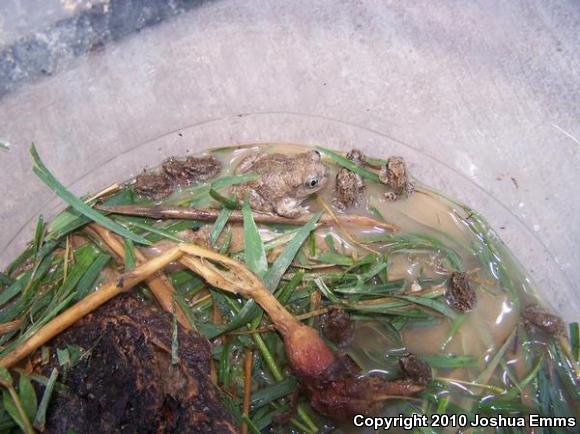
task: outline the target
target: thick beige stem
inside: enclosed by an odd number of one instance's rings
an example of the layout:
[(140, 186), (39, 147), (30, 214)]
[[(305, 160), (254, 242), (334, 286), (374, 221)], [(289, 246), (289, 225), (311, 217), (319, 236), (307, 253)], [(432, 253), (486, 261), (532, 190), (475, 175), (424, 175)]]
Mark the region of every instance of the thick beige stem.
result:
[(118, 277), (115, 281), (109, 282), (62, 313), (49, 322), (19, 347), (0, 359), (0, 366), (9, 368), (23, 359), (69, 327), (77, 321), (96, 309), (117, 295), (133, 287), (180, 257), (182, 253), (178, 248), (174, 248), (134, 269)]
[(291, 315), (269, 291), (264, 288), (265, 290), (254, 293), (254, 299), (266, 312), (269, 316), (276, 329), (285, 337), (291, 334), (299, 328), (304, 327), (295, 317)]
[[(165, 275), (161, 271), (145, 279), (145, 282), (152, 292), (161, 307), (166, 311), (172, 313), (174, 308), (177, 321), (187, 330), (191, 330), (192, 327), (185, 314), (179, 305), (173, 303), (175, 290)], [(124, 246), (118, 237), (105, 228), (95, 223), (89, 225), (89, 229), (103, 240), (104, 243), (119, 257), (124, 260), (125, 252)], [(148, 260), (136, 247), (135, 252), (138, 265), (142, 264)]]
[(253, 299), (268, 313), (276, 327), (284, 336), (292, 335), (296, 330), (307, 329), (294, 318), (263, 285), (261, 281), (243, 265), (228, 257), (210, 250), (191, 244), (181, 244), (140, 265), (133, 270), (121, 275), (114, 281), (108, 283), (59, 315), (43, 327), (34, 335), (22, 345), (12, 352), (0, 359), (0, 366), (9, 367), (18, 362), (82, 318), (115, 296), (127, 290), (157, 273), (170, 263), (178, 260), (212, 285), (221, 289)]
[[(188, 255), (181, 258), (180, 262), (214, 286), (255, 300), (268, 314), (278, 330), (285, 336), (290, 332), (302, 326), (279, 302), (263, 285), (261, 281), (243, 265), (228, 257), (207, 249), (191, 244), (181, 244), (178, 248)], [(208, 263), (207, 259), (212, 260), (223, 266), (227, 270), (219, 270), (212, 264)]]

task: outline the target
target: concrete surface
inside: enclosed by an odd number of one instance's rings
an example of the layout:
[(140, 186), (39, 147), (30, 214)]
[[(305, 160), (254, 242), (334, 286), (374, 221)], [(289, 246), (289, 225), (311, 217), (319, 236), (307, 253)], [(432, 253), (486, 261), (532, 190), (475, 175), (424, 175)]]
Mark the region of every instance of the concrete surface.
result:
[(40, 78), (54, 75), (70, 67), (74, 59), (102, 49), (106, 45), (161, 22), (203, 4), (206, 0), (93, 0), (9, 0), (0, 4), (0, 85), (0, 97)]
[[(156, 138), (168, 150), (173, 143), (162, 135), (194, 125), (187, 150), (244, 140), (326, 140), (325, 144), (347, 147), (359, 139), (376, 154), (388, 153), (402, 143), (414, 161), (417, 177), (444, 188), (482, 211), (529, 270), (552, 302), (570, 319), (578, 319), (580, 281), (575, 274), (580, 268), (580, 196), (576, 190), (580, 179), (580, 3), (574, 0), (478, 1), (465, 2), (439, 1), (414, 2), (355, 0), (233, 1), (213, 1), (74, 60), (66, 70), (16, 90), (0, 100), (0, 136), (11, 143), (10, 151), (0, 151), (0, 186), (2, 193), (0, 247), (8, 244), (23, 222), (45, 208), (52, 195), (31, 175), (27, 147), (34, 140), (49, 167), (66, 185), (74, 184), (76, 193), (113, 180), (120, 167), (113, 157), (124, 153), (128, 172), (143, 164), (152, 164), (155, 153), (129, 152), (140, 144)], [(236, 115), (242, 113), (275, 113), (270, 115), (250, 116), (236, 124)], [(112, 160), (116, 169), (98, 172), (92, 169)], [(88, 172), (111, 178), (80, 182)], [(480, 190), (488, 191), (500, 204), (496, 206)], [(4, 264), (13, 253), (11, 249), (0, 256)]]

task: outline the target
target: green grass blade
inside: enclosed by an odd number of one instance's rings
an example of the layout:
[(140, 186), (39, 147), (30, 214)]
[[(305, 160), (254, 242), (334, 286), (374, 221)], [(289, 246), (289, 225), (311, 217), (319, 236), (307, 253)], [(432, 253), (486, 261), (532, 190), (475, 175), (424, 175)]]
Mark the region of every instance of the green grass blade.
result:
[(282, 381), (267, 387), (262, 388), (252, 394), (251, 401), (251, 406), (253, 410), (260, 408), (272, 402), (289, 395), (296, 389), (298, 383), (295, 377), (290, 376)]
[(499, 413), (502, 414), (528, 414), (533, 412), (534, 410), (518, 401), (512, 400), (505, 400), (501, 398), (496, 398), (494, 399), (487, 399), (480, 401), (475, 407), (473, 412), (478, 413), (491, 414), (495, 415)]
[(44, 237), (45, 233), (45, 226), (44, 219), (42, 215), (40, 215), (37, 222), (33, 243), (33, 249), (34, 255), (37, 255), (40, 248), (43, 242)]
[(179, 305), (181, 308), (193, 329), (197, 331), (198, 330), (196, 325), (195, 318), (191, 308), (187, 302), (182, 294), (176, 294), (176, 300)]
[(327, 234), (324, 238), (324, 240), (330, 251), (335, 252), (337, 251), (336, 246), (336, 244), (334, 238), (331, 234)]
[(308, 223), (301, 227), (283, 251), (278, 257), (264, 276), (263, 280), (266, 287), (272, 291), (277, 287), (282, 277), (294, 259), (299, 250), (312, 231), (316, 228), (317, 223), (322, 213), (319, 212), (312, 216)]
[(2, 285), (6, 287), (8, 287), (14, 283), (14, 280), (8, 276), (8, 275), (2, 272), (0, 272), (0, 285)]
[(200, 325), (199, 327), (206, 336), (210, 340), (230, 331), (234, 330), (246, 325), (256, 317), (261, 311), (261, 310), (253, 300), (248, 300), (237, 314), (227, 325), (221, 326), (211, 324)]
[(569, 323), (569, 336), (571, 351), (573, 357), (575, 362), (578, 363), (580, 360), (580, 336), (579, 325), (576, 321), (575, 323)]
[(227, 175), (216, 179), (211, 185), (210, 190), (217, 190), (234, 185), (255, 181), (261, 178), (259, 175), (254, 173), (246, 173), (248, 174), (234, 175)]
[(235, 200), (231, 198), (226, 197), (222, 195), (214, 189), (210, 189), (209, 194), (212, 198), (222, 205), (223, 207), (231, 209), (240, 209), (240, 207), (239, 203)]
[(13, 379), (10, 373), (6, 367), (0, 366), (0, 384), (4, 387), (8, 387), (13, 385)]
[(270, 371), (274, 379), (279, 382), (283, 380), (284, 376), (281, 369), (277, 364), (274, 356), (271, 352), (264, 340), (261, 334), (257, 333), (252, 335), (259, 351), (266, 365)]
[(5, 271), (6, 275), (10, 276), (11, 275), (31, 257), (33, 252), (31, 247), (27, 247), (23, 252), (18, 255), (16, 259), (9, 264)]
[(541, 356), (536, 365), (528, 374), (525, 378), (509, 391), (505, 394), (505, 398), (510, 399), (514, 398), (536, 377), (544, 362), (544, 358)]
[(4, 305), (14, 297), (21, 292), (32, 273), (29, 271), (15, 281), (8, 287), (0, 293), (0, 306)]
[(467, 318), (467, 314), (460, 314), (452, 323), (446, 336), (442, 343), (441, 347), (441, 351), (444, 351), (446, 347), (452, 340), (459, 329), (463, 324)]
[(246, 200), (243, 205), (242, 211), (243, 215), (244, 239), (244, 252), (245, 262), (249, 269), (260, 277), (264, 276), (268, 269), (268, 265), (263, 243), (256, 224), (253, 218), (252, 211), (248, 201)]
[(20, 374), (19, 387), (18, 391), (21, 403), (28, 418), (30, 420), (34, 418), (38, 407), (37, 399), (35, 390), (29, 378), (25, 374)]
[(571, 364), (572, 362), (565, 356), (559, 343), (555, 342), (551, 342), (549, 345), (549, 352), (554, 362), (554, 368), (566, 390), (573, 400), (578, 401), (580, 400), (580, 388), (577, 383), (576, 370)]
[(27, 419), (26, 414), (19, 411), (19, 408), (23, 410), (18, 396), (13, 389), (8, 390), (4, 389), (3, 392), (3, 406), (6, 411), (12, 418), (21, 429), (23, 431), (28, 434), (32, 434), (34, 432), (31, 428), (30, 422)]
[(419, 357), (428, 363), (431, 367), (436, 368), (450, 369), (459, 368), (471, 368), (476, 367), (480, 364), (477, 358), (473, 356), (451, 355), (423, 355)]
[[(20, 293), (23, 292), (22, 298), (19, 301), (22, 308), (29, 302), (31, 297), (46, 275), (50, 270), (53, 264), (53, 256), (40, 251), (34, 268), (25, 272), (17, 279), (10, 286), (0, 293), (0, 307), (11, 300)], [(14, 304), (0, 310), (0, 322), (4, 322), (12, 320), (18, 313), (16, 309), (18, 304)]]
[[(321, 213), (319, 212), (312, 217), (307, 224), (303, 225), (273, 264), (264, 275), (263, 280), (266, 287), (272, 291), (276, 289), (282, 277), (290, 265), (304, 242), (315, 228)], [(253, 300), (248, 300), (243, 306), (236, 316), (226, 326), (217, 326), (205, 327), (204, 334), (211, 339), (238, 328), (246, 325), (255, 319), (262, 311)]]
[(133, 241), (140, 244), (150, 245), (151, 243), (144, 238), (130, 231), (124, 227), (106, 217), (69, 192), (51, 173), (42, 162), (34, 144), (30, 147), (30, 153), (33, 160), (33, 171), (46, 185), (73, 208), (93, 221), (125, 238), (131, 239)]
[(90, 291), (93, 288), (103, 269), (107, 264), (111, 258), (108, 254), (103, 253), (99, 253), (99, 254), (89, 267), (86, 270), (84, 274), (78, 282), (76, 288), (77, 294), (75, 298), (77, 300), (84, 298)]
[(338, 253), (333, 251), (328, 251), (321, 253), (317, 259), (317, 261), (327, 264), (331, 264), (343, 266), (352, 266), (353, 262), (352, 258)]
[(484, 370), (480, 373), (475, 381), (477, 383), (487, 383), (489, 379), (495, 370), (502, 359), (517, 331), (517, 327), (513, 329), (513, 330), (499, 349), (494, 356), (486, 366)]
[(369, 280), (387, 269), (387, 265), (386, 262), (381, 261), (375, 264), (367, 271), (359, 276), (362, 281), (365, 282)]
[(243, 421), (246, 423), (249, 429), (249, 431), (253, 433), (254, 434), (261, 434), (261, 432), (258, 428), (249, 417), (248, 415), (244, 414), (242, 416)]
[(40, 431), (44, 431), (46, 420), (46, 415), (48, 407), (50, 401), (55, 384), (59, 374), (58, 370), (55, 367), (52, 371), (45, 389), (33, 423), (34, 428)]
[(233, 211), (232, 209), (227, 208), (223, 208), (220, 212), (213, 226), (212, 231), (210, 235), (210, 241), (213, 246), (215, 246), (219, 237), (227, 223)]
[(393, 295), (393, 297), (408, 301), (415, 304), (431, 309), (453, 320), (457, 319), (458, 314), (451, 309), (448, 305), (442, 302), (424, 297), (413, 296)]
[(326, 284), (323, 279), (319, 277), (314, 280), (315, 283), (321, 292), (327, 299), (333, 303), (337, 304), (341, 304), (342, 300), (338, 297), (336, 295)]
[[(157, 235), (163, 238), (169, 239), (178, 242), (187, 242), (187, 240), (178, 237), (171, 233), (166, 230), (161, 229), (154, 226), (139, 222), (137, 219), (133, 219), (121, 217), (117, 217), (116, 220), (150, 233)], [(145, 238), (151, 242), (151, 235)]]
[(48, 224), (46, 240), (58, 240), (77, 229), (90, 222), (90, 219), (71, 208), (67, 208)]
[(73, 267), (71, 267), (67, 278), (57, 291), (57, 302), (69, 296), (76, 288), (79, 281), (86, 273), (100, 253), (94, 245), (88, 244), (87, 245), (80, 247), (75, 254), (76, 261)]
[(135, 248), (133, 242), (129, 239), (125, 239), (124, 242), (125, 269), (126, 273), (127, 272), (135, 268), (136, 264), (136, 255)]
[(363, 167), (357, 165), (348, 159), (340, 155), (335, 152), (320, 146), (315, 147), (325, 155), (338, 164), (348, 169), (373, 182), (379, 183), (379, 176), (375, 173)]
[(223, 254), (227, 254), (229, 251), (231, 243), (233, 236), (233, 231), (231, 227), (227, 225), (225, 232), (224, 239), (221, 246), (219, 248), (219, 253)]
[(219, 364), (218, 378), (220, 382), (226, 390), (229, 389), (231, 376), (230, 377), (231, 369), (231, 365), (229, 359), (230, 355), (231, 341), (227, 339), (223, 345), (222, 350), (220, 355)]

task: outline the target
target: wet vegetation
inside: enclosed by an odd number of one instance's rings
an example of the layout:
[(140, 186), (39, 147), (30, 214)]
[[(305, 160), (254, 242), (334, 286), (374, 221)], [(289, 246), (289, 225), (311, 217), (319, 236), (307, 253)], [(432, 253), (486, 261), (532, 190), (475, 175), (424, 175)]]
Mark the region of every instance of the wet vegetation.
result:
[[(0, 432), (63, 432), (75, 426), (57, 426), (54, 420), (62, 409), (73, 416), (87, 397), (79, 393), (78, 371), (91, 376), (87, 381), (99, 382), (97, 367), (110, 368), (118, 328), (99, 332), (96, 310), (96, 296), (108, 290), (107, 316), (129, 316), (126, 305), (148, 312), (155, 304), (165, 311), (160, 329), (153, 332), (134, 327), (135, 336), (155, 334), (164, 344), (163, 355), (144, 356), (146, 350), (127, 341), (150, 382), (172, 388), (171, 379), (215, 386), (216, 396), (180, 396), (174, 401), (195, 411), (210, 406), (216, 419), (229, 420), (243, 432), (353, 432), (347, 416), (352, 409), (372, 414), (465, 414), (470, 421), (477, 414), (577, 416), (579, 408), (580, 335), (578, 323), (567, 324), (543, 306), (517, 262), (479, 213), (420, 184), (396, 201), (385, 200), (378, 173), (387, 160), (369, 159), (359, 163), (323, 147), (318, 149), (332, 172), (348, 170), (365, 182), (364, 199), (348, 201), (353, 209), (333, 205), (333, 181), (308, 200), (309, 214), (294, 220), (257, 213), (231, 194), (231, 187), (257, 180), (254, 173), (232, 174), (235, 156), (229, 148), (212, 150), (212, 179), (201, 176), (192, 168), (174, 167), (177, 160), (168, 160), (156, 176), (177, 178), (194, 173), (199, 179), (164, 185), (162, 195), (137, 182), (117, 184), (94, 196), (77, 198), (65, 189), (43, 164), (35, 149), (31, 148), (35, 174), (69, 206), (49, 223), (40, 216), (32, 242), (0, 275), (0, 385), (4, 394), (0, 412)], [(116, 413), (116, 399), (105, 395), (100, 406), (108, 406), (128, 432), (138, 432), (143, 420)], [(75, 308), (82, 312), (67, 332), (46, 333)], [(183, 378), (159, 376), (160, 359), (168, 371), (180, 365)], [(171, 432), (167, 423), (170, 409), (148, 424)], [(313, 348), (329, 357), (327, 365), (303, 355)], [(189, 361), (196, 345), (206, 361)], [(566, 428), (551, 428), (535, 432), (566, 433)], [(529, 432), (524, 428), (504, 428), (497, 432)], [(83, 325), (95, 333), (74, 334)], [(123, 370), (133, 366), (119, 357)], [(178, 249), (196, 244), (204, 249)], [(295, 340), (294, 329), (306, 334)], [(432, 433), (437, 430), (423, 427), (419, 432)], [(116, 295), (131, 290), (132, 296)], [(267, 153), (276, 147), (262, 146)]]

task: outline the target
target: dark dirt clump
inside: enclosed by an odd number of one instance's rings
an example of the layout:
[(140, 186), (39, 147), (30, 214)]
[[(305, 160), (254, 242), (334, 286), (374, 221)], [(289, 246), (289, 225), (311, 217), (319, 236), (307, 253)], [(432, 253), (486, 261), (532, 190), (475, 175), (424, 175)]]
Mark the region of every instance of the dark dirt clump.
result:
[(210, 347), (207, 340), (194, 332), (186, 332), (179, 328), (178, 337), (178, 361), (172, 364), (172, 316), (144, 303), (132, 295), (124, 295), (116, 298), (81, 320), (50, 343), (50, 362), (36, 370), (47, 376), (58, 365), (56, 350), (72, 345), (80, 346), (86, 353), (77, 364), (62, 373), (59, 379), (69, 391), (53, 395), (49, 408), (45, 433), (65, 433), (73, 431), (78, 434), (91, 433), (237, 433), (232, 417), (223, 407), (218, 390), (210, 380)]

